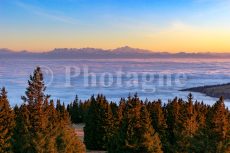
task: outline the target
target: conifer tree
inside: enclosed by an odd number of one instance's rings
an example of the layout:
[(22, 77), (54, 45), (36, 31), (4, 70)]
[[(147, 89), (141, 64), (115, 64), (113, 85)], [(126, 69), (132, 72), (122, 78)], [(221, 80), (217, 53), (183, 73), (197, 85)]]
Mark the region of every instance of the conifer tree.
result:
[(192, 137), (194, 133), (195, 133), (198, 128), (198, 124), (196, 120), (197, 116), (197, 112), (194, 108), (193, 101), (193, 97), (191, 93), (188, 96), (188, 102), (186, 103), (185, 104), (184, 112), (185, 118), (184, 124), (185, 134), (188, 136)]
[(97, 138), (98, 130), (97, 132), (98, 124), (98, 118), (99, 120), (98, 112), (97, 103), (94, 96), (92, 96), (90, 100), (90, 106), (86, 117), (84, 131), (84, 143), (86, 144), (86, 148), (89, 149), (98, 149), (98, 147), (100, 147), (98, 143), (97, 145)]
[(46, 137), (45, 141), (46, 145), (45, 144), (46, 152), (48, 153), (48, 152), (52, 153), (56, 153), (57, 152), (57, 148), (56, 143), (57, 136), (59, 133), (59, 128), (60, 120), (58, 120), (58, 114), (54, 106), (54, 103), (52, 99), (50, 102), (51, 103), (48, 103), (44, 111), (45, 112), (46, 120), (46, 124), (45, 122), (46, 128), (45, 133)]
[(86, 152), (84, 144), (78, 139), (76, 134), (74, 130), (75, 129), (73, 129), (69, 127), (65, 126), (63, 130), (61, 130), (61, 132), (59, 136), (58, 136), (56, 140), (57, 146), (57, 152), (60, 153), (84, 153)]
[(88, 100), (84, 102), (80, 101), (79, 102), (79, 118), (81, 122), (85, 123), (86, 118), (88, 111), (88, 110), (90, 106), (90, 100)]
[(188, 101), (182, 103), (179, 113), (179, 124), (177, 125), (179, 128), (177, 134), (177, 148), (179, 152), (188, 152), (190, 146), (190, 142), (192, 138), (196, 132), (198, 128), (198, 124), (196, 120), (197, 116), (197, 113), (193, 105), (193, 97), (191, 93), (188, 96)]
[(112, 123), (112, 114), (109, 103), (107, 101), (103, 95), (98, 95), (96, 100), (93, 95), (90, 101), (90, 105), (86, 119), (85, 124), (84, 131), (85, 135), (84, 137), (84, 141), (86, 145), (87, 149), (102, 150), (106, 150), (108, 143), (109, 140), (112, 135), (112, 129), (111, 131)]
[(209, 133), (209, 134), (214, 141), (213, 141), (208, 145), (214, 146), (216, 146), (215, 147), (214, 151), (217, 153), (226, 152), (226, 150), (229, 150), (230, 144), (229, 139), (230, 141), (230, 137), (229, 133), (230, 129), (228, 124), (228, 120), (227, 111), (225, 107), (224, 100), (224, 99), (222, 96), (213, 106), (210, 111), (208, 115), (207, 121), (207, 125)]
[(7, 97), (7, 93), (4, 87), (1, 89), (0, 98), (0, 152), (3, 153), (8, 153), (12, 152), (12, 139), (13, 131), (15, 124), (15, 117), (14, 113), (9, 104), (8, 98)]
[(88, 108), (85, 108), (85, 106), (89, 103), (87, 101), (83, 102), (80, 100), (79, 103), (79, 117), (80, 123), (84, 123), (85, 121), (85, 117), (87, 113)]
[(152, 122), (152, 125), (155, 130), (159, 135), (162, 143), (163, 149), (166, 153), (169, 149), (169, 146), (167, 138), (167, 126), (165, 116), (164, 110), (163, 109), (161, 100), (157, 100), (159, 101), (149, 102), (147, 102), (145, 103), (148, 110), (150, 114)]
[(109, 153), (110, 152), (114, 152), (115, 150), (113, 149), (117, 147), (117, 140), (116, 140), (119, 136), (118, 134), (121, 126), (122, 124), (123, 114), (124, 116), (125, 111), (126, 103), (125, 99), (121, 98), (118, 108), (116, 108), (116, 110), (113, 114), (113, 132), (112, 136), (109, 141), (108, 144)]
[[(162, 148), (161, 143), (159, 138), (157, 132), (155, 132), (151, 124), (151, 121), (150, 116), (146, 108), (142, 104), (142, 103), (137, 96), (136, 96), (132, 98), (128, 98), (124, 111), (124, 115), (122, 121), (120, 130), (119, 130), (115, 140), (114, 141), (115, 145), (110, 145), (113, 146), (107, 150), (111, 153), (140, 153), (144, 152), (149, 153), (162, 153), (161, 146)], [(113, 147), (116, 146), (115, 148)]]
[[(78, 138), (76, 134), (74, 129), (70, 126), (71, 123), (68, 111), (67, 110), (65, 107), (64, 103), (62, 104), (61, 105), (60, 100), (57, 101), (57, 106), (56, 110), (53, 110), (54, 117), (55, 116), (57, 116), (58, 122), (58, 123), (56, 122), (57, 126), (58, 124), (57, 131), (56, 144), (58, 153), (86, 153), (85, 146)], [(53, 108), (53, 105), (51, 101), (52, 108)]]
[(73, 103), (69, 104), (67, 107), (67, 109), (70, 115), (72, 123), (81, 123), (82, 121), (81, 116), (80, 118), (79, 107), (78, 97), (76, 94), (75, 101), (74, 99)]
[(54, 108), (53, 101), (48, 100), (49, 96), (44, 94), (45, 89), (45, 85), (43, 80), (43, 76), (40, 68), (38, 66), (35, 70), (33, 75), (28, 82), (28, 87), (26, 91), (26, 95), (22, 97), (24, 104), (17, 110), (16, 127), (14, 133), (14, 152), (17, 153), (62, 153), (62, 152), (66, 153), (85, 152), (84, 146), (78, 139), (74, 131), (71, 127), (70, 121), (67, 110), (65, 108), (65, 104), (61, 105), (59, 100), (57, 103), (57, 109)]
[(208, 114), (207, 112), (206, 122), (204, 126), (200, 126), (198, 130), (192, 139), (190, 143), (191, 147), (190, 150), (197, 152), (212, 153), (228, 153), (230, 150), (230, 138), (229, 131), (230, 131), (228, 122), (227, 115), (229, 111), (225, 109), (224, 100), (222, 96), (211, 108), (208, 108)]
[(121, 99), (118, 106), (117, 110), (114, 114), (114, 125), (116, 129), (117, 127), (116, 131), (117, 130), (120, 128), (122, 121), (122, 119), (124, 115), (125, 111), (126, 103), (125, 99), (121, 98)]
[(31, 135), (30, 140), (32, 144), (33, 150), (36, 152), (41, 152), (41, 153), (45, 151), (45, 144), (46, 146), (45, 139), (46, 138), (45, 131), (46, 129), (45, 120), (47, 117), (44, 112), (43, 105), (47, 100), (49, 96), (44, 94), (46, 88), (44, 83), (43, 76), (41, 69), (38, 66), (34, 71), (33, 75), (30, 76), (30, 80), (28, 82), (28, 86), (24, 96), (21, 98), (23, 99), (25, 104), (27, 104), (29, 115), (29, 131)]
[(181, 123), (179, 117), (180, 113), (179, 115), (180, 108), (181, 106), (177, 97), (172, 101), (169, 101), (169, 102), (166, 107), (167, 112), (166, 115), (167, 130), (168, 136), (168, 141), (170, 145), (170, 152), (173, 152), (179, 149), (177, 147), (177, 142), (179, 138), (177, 137), (180, 135), (180, 131), (179, 127), (181, 127)]
[(140, 136), (142, 136), (140, 145), (140, 149), (139, 152), (154, 153), (163, 153), (162, 148), (161, 141), (157, 132), (158, 131), (155, 131), (151, 124), (151, 119), (149, 114), (145, 106), (142, 106), (140, 115), (141, 119), (141, 127)]
[(58, 99), (56, 103), (56, 110), (59, 112), (61, 112), (61, 108), (62, 108), (60, 100)]
[(209, 109), (210, 108), (202, 103), (196, 101), (194, 105), (194, 108), (197, 112), (197, 116), (196, 120), (198, 124), (198, 128), (201, 128), (205, 126), (206, 124), (206, 119), (207, 113)]
[(29, 117), (29, 112), (26, 105), (25, 104), (21, 105), (19, 109), (15, 108), (16, 118), (16, 126), (14, 130), (13, 141), (13, 147), (14, 153), (34, 152), (35, 152), (32, 145), (33, 145), (30, 140), (31, 140), (31, 134), (29, 130), (31, 126), (30, 124)]

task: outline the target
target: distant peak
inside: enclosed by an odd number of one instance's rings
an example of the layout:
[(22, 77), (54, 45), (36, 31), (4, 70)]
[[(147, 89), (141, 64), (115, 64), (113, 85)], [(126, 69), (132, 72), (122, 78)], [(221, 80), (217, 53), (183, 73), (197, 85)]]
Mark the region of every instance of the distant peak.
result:
[(128, 51), (128, 52), (137, 50), (137, 49), (129, 47), (130, 46), (125, 46), (121, 47), (111, 50), (115, 52), (121, 52), (119, 51), (126, 52)]
[(114, 52), (123, 53), (148, 53), (152, 51), (137, 48), (133, 48), (129, 46), (125, 46), (115, 49), (111, 50)]
[(129, 46), (123, 46), (116, 49), (135, 49)]
[(12, 51), (10, 49), (6, 48), (0, 48), (0, 50), (8, 51)]
[(119, 48), (128, 48), (131, 49), (129, 48), (134, 49), (132, 47), (128, 46), (124, 46)]
[(12, 51), (12, 50), (5, 48), (0, 48), (0, 52), (3, 53), (11, 53)]

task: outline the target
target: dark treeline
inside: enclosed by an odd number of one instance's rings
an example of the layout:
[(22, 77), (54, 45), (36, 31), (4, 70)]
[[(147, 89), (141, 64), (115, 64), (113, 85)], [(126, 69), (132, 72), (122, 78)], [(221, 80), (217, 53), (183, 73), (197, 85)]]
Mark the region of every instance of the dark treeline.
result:
[[(136, 95), (130, 96), (126, 99), (122, 98), (118, 104), (108, 101), (105, 96), (101, 95), (93, 96), (88, 100), (84, 101), (79, 101), (77, 95), (74, 101), (65, 107), (59, 100), (55, 102), (49, 99), (50, 95), (45, 95), (45, 87), (42, 73), (40, 68), (36, 68), (32, 76), (30, 76), (25, 94), (22, 98), (23, 102), (21, 106), (10, 107), (7, 95), (6, 89), (2, 88), (0, 95), (0, 153), (82, 153), (86, 152), (85, 145), (88, 150), (105, 150), (111, 153), (209, 153), (230, 153), (230, 111), (225, 107), (223, 96), (212, 106), (206, 105), (201, 102), (194, 101), (191, 93), (186, 100), (176, 98), (164, 105), (160, 100), (156, 101), (142, 100)], [(84, 123), (84, 144), (80, 141), (71, 125), (73, 123)]]
[(121, 99), (119, 105), (113, 102), (109, 102), (104, 95), (93, 96), (88, 100), (84, 102), (78, 101), (77, 96), (74, 101), (67, 106), (69, 112), (73, 123), (85, 123), (84, 133), (85, 133), (84, 141), (87, 148), (95, 150), (106, 150), (110, 153), (192, 153), (230, 153), (230, 112), (225, 106), (223, 96), (212, 106), (206, 105), (202, 102), (193, 101), (193, 97), (190, 93), (186, 100), (176, 98), (166, 104), (162, 104), (161, 100), (156, 101), (140, 100), (137, 95), (125, 99)]

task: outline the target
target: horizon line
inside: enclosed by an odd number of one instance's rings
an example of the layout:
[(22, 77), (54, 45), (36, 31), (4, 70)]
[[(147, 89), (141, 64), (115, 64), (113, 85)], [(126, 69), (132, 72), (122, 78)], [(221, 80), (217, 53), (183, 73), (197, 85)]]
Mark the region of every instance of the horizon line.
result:
[(48, 53), (53, 51), (57, 49), (65, 49), (69, 50), (80, 49), (94, 49), (106, 51), (113, 51), (117, 49), (119, 49), (126, 48), (139, 50), (147, 52), (156, 53), (160, 53), (177, 54), (181, 53), (192, 54), (230, 54), (230, 51), (223, 52), (213, 51), (174, 51), (160, 51), (147, 49), (141, 48), (132, 47), (125, 45), (127, 46), (123, 46), (114, 48), (108, 48), (92, 47), (88, 47), (90, 46), (84, 47), (69, 47), (71, 48), (65, 47), (55, 48), (44, 50), (40, 50), (24, 49), (18, 50), (7, 48), (0, 48), (0, 50), (7, 50), (13, 52), (19, 53), (20, 52), (39, 53)]

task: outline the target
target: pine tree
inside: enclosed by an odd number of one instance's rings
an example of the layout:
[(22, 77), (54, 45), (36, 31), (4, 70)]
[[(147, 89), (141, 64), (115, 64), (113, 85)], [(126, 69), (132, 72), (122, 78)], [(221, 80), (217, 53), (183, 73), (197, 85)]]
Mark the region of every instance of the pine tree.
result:
[(90, 100), (88, 100), (84, 102), (80, 101), (79, 102), (79, 118), (82, 123), (85, 123), (86, 118), (88, 111), (88, 110), (90, 106)]
[(188, 96), (188, 101), (185, 105), (185, 109), (184, 107), (185, 113), (184, 111), (185, 119), (184, 124), (185, 134), (188, 136), (192, 137), (197, 130), (198, 128), (198, 124), (196, 120), (197, 116), (197, 112), (194, 108), (193, 101), (193, 97), (191, 93)]
[(183, 152), (187, 153), (190, 147), (190, 142), (192, 138), (198, 129), (198, 124), (196, 120), (197, 116), (197, 113), (193, 105), (193, 97), (191, 93), (188, 96), (188, 101), (183, 103), (181, 106), (179, 113), (179, 125), (176, 126), (180, 126), (177, 133), (178, 140), (177, 138), (177, 147), (179, 152)]
[[(66, 108), (64, 102), (62, 105), (60, 102), (58, 99), (56, 109), (54, 109), (53, 104), (53, 102), (50, 103), (50, 107), (53, 113), (51, 113), (51, 119), (53, 119), (53, 124), (54, 123), (56, 122), (57, 127), (54, 127), (56, 132), (55, 131), (56, 137), (56, 141), (55, 141), (57, 148), (57, 152), (60, 153), (82, 153), (86, 152), (85, 147), (85, 146), (78, 138), (76, 134), (74, 129), (72, 128), (71, 123), (70, 117), (68, 112)], [(57, 123), (54, 119), (56, 119), (57, 117)]]
[(86, 144), (86, 148), (89, 149), (99, 149), (97, 148), (102, 147), (97, 144), (98, 131), (96, 130), (98, 129), (100, 125), (98, 125), (99, 120), (97, 104), (96, 100), (94, 96), (92, 96), (90, 100), (90, 106), (86, 117), (84, 131), (84, 143)]
[(228, 120), (227, 111), (224, 104), (224, 99), (222, 96), (213, 106), (210, 111), (208, 115), (207, 121), (207, 125), (209, 133), (211, 137), (214, 141), (208, 145), (214, 146), (216, 146), (215, 147), (214, 151), (217, 153), (226, 152), (224, 151), (229, 150), (230, 144), (229, 139), (230, 141), (230, 137), (229, 133), (230, 129), (228, 124)]
[(140, 138), (141, 142), (140, 145), (139, 152), (152, 153), (163, 153), (162, 148), (161, 141), (157, 132), (158, 131), (155, 131), (151, 124), (151, 121), (150, 116), (145, 106), (142, 106), (140, 115), (141, 119), (141, 128), (140, 132), (141, 140)]
[(198, 152), (211, 153), (228, 153), (230, 150), (230, 137), (229, 132), (230, 130), (228, 122), (227, 115), (229, 111), (225, 109), (224, 100), (222, 96), (211, 108), (208, 108), (208, 113), (204, 112), (202, 112), (207, 114), (206, 120), (206, 124), (204, 126), (200, 126), (198, 130), (192, 139), (191, 143), (190, 141), (191, 146), (190, 150)]
[(47, 153), (57, 153), (56, 140), (57, 136), (59, 133), (59, 125), (60, 121), (58, 119), (58, 114), (54, 106), (54, 103), (52, 99), (49, 104), (48, 102), (45, 106), (44, 110), (46, 118), (46, 124), (45, 122), (46, 128), (45, 133), (46, 137), (45, 141), (46, 145), (45, 144), (45, 149)]
[[(122, 122), (120, 130), (119, 130), (115, 141), (114, 139), (114, 143), (117, 145), (112, 145), (111, 144), (112, 148), (109, 148), (108, 152), (113, 153), (140, 153), (144, 152), (149, 153), (162, 153), (161, 146), (162, 148), (161, 143), (157, 133), (154, 130), (151, 124), (151, 121), (150, 116), (145, 106), (142, 105), (142, 103), (137, 96), (136, 96), (132, 98), (128, 98), (124, 111), (124, 115), (122, 119)], [(116, 146), (115, 148), (113, 147)]]
[(197, 113), (197, 117), (196, 120), (198, 124), (198, 128), (201, 128), (205, 126), (206, 124), (206, 119), (207, 113), (210, 108), (210, 107), (205, 105), (202, 103), (200, 103), (196, 101), (194, 105), (194, 109), (195, 109)]
[(78, 152), (80, 153), (85, 152), (84, 146), (78, 139), (74, 131), (71, 127), (70, 120), (69, 116), (64, 104), (62, 106), (58, 100), (57, 104), (57, 109), (54, 108), (53, 101), (48, 100), (49, 96), (44, 94), (45, 90), (45, 85), (43, 80), (43, 76), (40, 68), (38, 66), (35, 70), (33, 75), (28, 82), (28, 87), (26, 93), (26, 95), (22, 97), (24, 103), (18, 111), (16, 107), (15, 109), (17, 113), (16, 123), (16, 127), (14, 133), (14, 153), (60, 153), (64, 152), (73, 153)]
[(28, 85), (27, 89), (25, 93), (26, 95), (22, 97), (22, 98), (27, 105), (29, 113), (29, 131), (31, 135), (30, 140), (32, 144), (31, 146), (33, 147), (32, 149), (36, 152), (45, 152), (45, 147), (46, 143), (45, 139), (46, 139), (45, 131), (46, 129), (45, 120), (47, 117), (44, 112), (43, 105), (47, 100), (49, 96), (44, 94), (46, 88), (44, 83), (43, 76), (41, 69), (37, 67), (34, 72), (33, 75), (30, 76), (30, 80), (28, 81)]
[(161, 100), (157, 100), (159, 101), (150, 102), (146, 101), (146, 106), (150, 114), (152, 122), (152, 125), (155, 130), (159, 135), (163, 146), (163, 149), (166, 153), (169, 149), (169, 146), (167, 138), (167, 126), (165, 117), (164, 108), (163, 109)]
[(78, 139), (76, 134), (74, 130), (74, 129), (71, 128), (67, 126), (65, 126), (64, 129), (62, 129), (60, 134), (59, 135), (56, 140), (58, 153), (85, 153), (86, 151), (84, 144)]
[(15, 108), (16, 118), (16, 126), (14, 130), (13, 139), (13, 147), (14, 153), (22, 153), (29, 152), (27, 153), (34, 152), (35, 152), (32, 145), (33, 145), (30, 140), (31, 140), (31, 135), (29, 129), (30, 129), (29, 112), (26, 105), (24, 104), (22, 105), (21, 105), (19, 109)]
[(62, 104), (61, 105), (59, 100), (57, 100), (57, 106), (56, 111), (57, 109), (58, 115), (59, 124), (63, 129), (65, 126), (69, 126), (71, 123), (70, 115), (69, 114), (66, 108), (64, 103)]
[(78, 97), (76, 94), (75, 101), (74, 99), (73, 103), (69, 104), (67, 107), (67, 109), (70, 115), (72, 123), (81, 123), (82, 121), (81, 116), (80, 118), (79, 107)]
[(126, 103), (125, 99), (121, 98), (119, 105), (116, 109), (116, 111), (113, 111), (113, 132), (112, 136), (109, 140), (108, 145), (109, 152), (111, 152), (111, 153), (115, 151), (114, 148), (118, 147), (117, 146), (117, 140), (116, 140), (119, 136), (118, 134), (121, 126), (122, 124), (123, 114), (124, 116), (125, 111)]
[(112, 114), (111, 109), (109, 104), (103, 95), (98, 95), (96, 100), (92, 95), (90, 105), (86, 119), (85, 124), (84, 131), (85, 135), (84, 137), (84, 141), (86, 145), (87, 149), (101, 150), (105, 150), (107, 148), (108, 142), (108, 141), (112, 135), (112, 128), (111, 130), (112, 124)]
[(12, 139), (13, 131), (15, 124), (15, 116), (13, 111), (10, 107), (9, 102), (7, 97), (7, 93), (4, 87), (1, 89), (0, 100), (0, 152), (3, 153), (7, 153), (12, 152)]
[(62, 108), (60, 100), (58, 99), (56, 103), (56, 110), (59, 112), (61, 112), (61, 106)]
[(168, 141), (170, 145), (170, 152), (173, 152), (178, 150), (177, 144), (178, 138), (180, 135), (181, 126), (181, 122), (179, 118), (180, 114), (179, 114), (181, 106), (177, 97), (171, 102), (170, 100), (166, 107), (166, 121), (167, 125)]
[(121, 98), (119, 105), (116, 112), (114, 116), (114, 123), (115, 121), (114, 125), (116, 129), (117, 127), (117, 131), (120, 127), (122, 122), (122, 119), (125, 113), (126, 102), (125, 99)]

